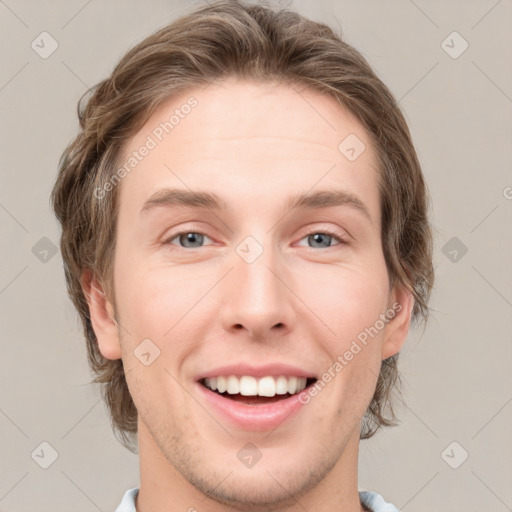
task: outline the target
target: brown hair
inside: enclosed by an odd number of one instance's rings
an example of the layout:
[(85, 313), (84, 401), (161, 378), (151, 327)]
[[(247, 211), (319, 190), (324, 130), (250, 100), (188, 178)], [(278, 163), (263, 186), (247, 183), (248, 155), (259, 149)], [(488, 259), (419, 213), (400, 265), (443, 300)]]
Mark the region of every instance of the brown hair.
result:
[[(269, 80), (304, 86), (333, 97), (352, 112), (367, 130), (372, 140), (379, 161), (379, 186), (382, 219), (381, 234), (383, 250), (391, 284), (405, 286), (414, 295), (413, 320), (428, 318), (428, 301), (433, 283), (432, 248), (432, 232), (428, 218), (429, 196), (406, 122), (393, 96), (361, 55), (324, 24), (309, 20), (294, 12), (261, 5), (249, 5), (237, 0), (220, 0), (184, 16), (154, 33), (131, 49), (119, 62), (110, 76), (93, 87), (79, 99), (78, 112), (81, 130), (66, 148), (59, 162), (59, 173), (51, 197), (53, 209), (62, 226), (61, 249), (69, 294), (80, 315), (87, 341), (89, 363), (96, 376), (93, 382), (102, 384), (102, 392), (109, 409), (114, 433), (120, 434), (122, 443), (132, 451), (137, 429), (137, 412), (126, 383), (122, 360), (108, 360), (100, 352), (90, 319), (82, 276), (95, 276), (102, 285), (107, 298), (115, 305), (112, 275), (116, 236), (118, 188), (100, 198), (95, 190), (103, 190), (116, 171), (123, 144), (137, 131), (164, 100), (187, 89), (231, 76), (261, 81)], [(380, 427), (397, 425), (390, 398), (398, 377), (397, 354), (383, 361), (372, 401), (364, 417), (360, 437), (369, 439)], [(388, 409), (392, 417), (385, 417)]]

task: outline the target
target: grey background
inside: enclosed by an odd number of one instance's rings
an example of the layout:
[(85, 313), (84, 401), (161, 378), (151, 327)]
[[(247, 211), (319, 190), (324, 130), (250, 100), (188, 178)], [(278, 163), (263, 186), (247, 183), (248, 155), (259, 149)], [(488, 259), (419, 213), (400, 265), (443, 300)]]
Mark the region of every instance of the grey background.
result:
[[(432, 317), (426, 329), (412, 332), (400, 359), (406, 405), (397, 409), (403, 424), (360, 444), (360, 488), (377, 491), (404, 511), (512, 511), (512, 376), (512, 236), (512, 143), (512, 0), (440, 1), (314, 1), (295, 0), (291, 6), (306, 15), (342, 29), (345, 39), (363, 53), (396, 96), (406, 115), (433, 199), (433, 220), (436, 230), (435, 261), (437, 280), (431, 303)], [(0, 112), (1, 122), (0, 221), (1, 249), (0, 284), (1, 337), (0, 380), (0, 511), (113, 511), (127, 488), (139, 485), (138, 458), (119, 445), (112, 433), (98, 387), (92, 386), (77, 316), (67, 296), (60, 254), (50, 252), (59, 239), (59, 228), (48, 205), (61, 151), (77, 131), (76, 102), (85, 89), (108, 75), (123, 53), (150, 33), (201, 2), (167, 1), (46, 1), (0, 0)], [(44, 60), (30, 45), (45, 30), (59, 43), (56, 51)], [(41, 442), (48, 442), (59, 456), (46, 470), (39, 465), (51, 462), (51, 449)], [(456, 31), (470, 46), (456, 59), (464, 41), (451, 33)]]

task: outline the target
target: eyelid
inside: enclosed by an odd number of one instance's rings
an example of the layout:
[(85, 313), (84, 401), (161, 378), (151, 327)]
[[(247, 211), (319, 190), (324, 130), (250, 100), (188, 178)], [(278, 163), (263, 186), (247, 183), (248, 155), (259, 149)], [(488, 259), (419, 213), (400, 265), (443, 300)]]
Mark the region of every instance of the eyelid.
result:
[[(336, 244), (330, 247), (338, 245), (349, 245), (349, 234), (344, 234), (333, 228), (321, 227), (319, 228), (312, 228), (303, 234), (299, 240), (299, 241), (311, 235), (316, 234), (325, 234), (330, 236), (338, 240), (339, 244)], [(312, 248), (310, 248), (316, 250), (318, 249)]]
[(194, 233), (201, 234), (208, 238), (212, 239), (212, 236), (206, 235), (205, 231), (211, 231), (211, 228), (205, 228), (204, 226), (200, 226), (200, 224), (206, 224), (208, 227), (208, 223), (201, 221), (195, 221), (194, 220), (178, 225), (166, 230), (162, 236), (161, 239), (164, 244), (172, 240), (178, 236), (183, 234)]
[[(209, 236), (202, 232), (202, 231), (194, 229), (187, 229), (176, 232), (175, 232), (170, 235), (165, 237), (163, 244), (175, 245), (177, 247), (187, 249), (185, 248), (175, 244), (171, 244), (171, 241), (175, 239), (181, 235), (183, 235), (191, 233), (203, 235), (205, 237), (213, 241), (213, 239)], [(210, 245), (216, 245), (214, 244), (207, 244)]]
[[(338, 245), (347, 245), (350, 243), (349, 238), (351, 236), (344, 232), (344, 234), (333, 228), (323, 227), (316, 228), (312, 227), (308, 230), (303, 232), (302, 236), (298, 239), (301, 241), (307, 237), (316, 234), (325, 234), (336, 239), (339, 243), (329, 247), (334, 247)], [(171, 241), (182, 235), (190, 233), (200, 234), (213, 241), (213, 239), (202, 231), (193, 227), (186, 227), (176, 232), (172, 232), (170, 235), (165, 237), (163, 244), (172, 245), (181, 249), (191, 249), (189, 248), (182, 247), (176, 244), (171, 244)], [(207, 245), (216, 245), (215, 243)], [(310, 248), (316, 250), (316, 248)]]

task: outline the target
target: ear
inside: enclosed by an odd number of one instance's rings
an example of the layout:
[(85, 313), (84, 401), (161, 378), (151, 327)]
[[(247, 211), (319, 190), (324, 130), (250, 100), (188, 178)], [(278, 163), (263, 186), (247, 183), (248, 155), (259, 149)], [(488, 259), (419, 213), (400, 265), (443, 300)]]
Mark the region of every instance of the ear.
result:
[(91, 270), (87, 270), (82, 273), (82, 286), (87, 299), (92, 326), (97, 339), (100, 352), (105, 358), (113, 360), (121, 358), (121, 346), (119, 341), (117, 325), (112, 304), (108, 301), (102, 287), (98, 282), (96, 278), (92, 278)]
[(387, 318), (390, 318), (394, 311), (394, 317), (389, 320), (384, 331), (382, 347), (382, 360), (392, 356), (400, 351), (405, 343), (410, 327), (414, 302), (414, 298), (412, 292), (404, 287), (400, 287), (394, 289), (391, 295), (391, 299), (388, 308)]

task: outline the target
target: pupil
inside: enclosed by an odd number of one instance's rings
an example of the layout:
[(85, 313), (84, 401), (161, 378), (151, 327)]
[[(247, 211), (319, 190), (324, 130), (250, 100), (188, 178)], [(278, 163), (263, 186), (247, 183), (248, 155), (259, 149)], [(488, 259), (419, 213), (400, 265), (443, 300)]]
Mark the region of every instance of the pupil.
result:
[(181, 235), (185, 238), (183, 239), (185, 247), (186, 245), (187, 247), (189, 243), (193, 244), (196, 243), (200, 243), (202, 239), (200, 234), (191, 232), (185, 235)]
[(322, 238), (324, 238), (324, 243), (326, 242), (328, 247), (328, 242), (330, 238), (330, 236), (324, 233), (318, 233), (313, 235), (312, 235), (315, 243), (322, 243)]

